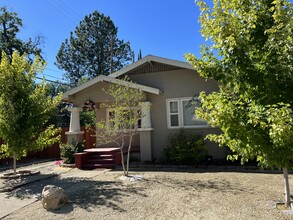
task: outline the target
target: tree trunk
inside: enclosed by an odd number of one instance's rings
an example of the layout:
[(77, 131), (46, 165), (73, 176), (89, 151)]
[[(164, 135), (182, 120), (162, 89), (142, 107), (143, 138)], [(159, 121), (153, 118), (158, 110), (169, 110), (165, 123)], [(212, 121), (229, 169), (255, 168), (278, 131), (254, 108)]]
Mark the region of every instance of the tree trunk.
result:
[(126, 171), (128, 177), (129, 170), (129, 166), (130, 154), (132, 142), (132, 136), (130, 136), (128, 149), (127, 160), (127, 166)]
[(289, 185), (288, 172), (288, 168), (283, 168), (284, 185), (285, 186), (284, 191), (285, 189), (284, 193), (285, 191), (285, 204), (288, 206), (290, 206), (290, 190)]
[(121, 159), (121, 163), (123, 170), (125, 176), (127, 176), (124, 162), (124, 153), (123, 152), (124, 142), (120, 148)]
[(16, 156), (14, 153), (13, 158), (13, 165), (14, 175), (16, 175)]

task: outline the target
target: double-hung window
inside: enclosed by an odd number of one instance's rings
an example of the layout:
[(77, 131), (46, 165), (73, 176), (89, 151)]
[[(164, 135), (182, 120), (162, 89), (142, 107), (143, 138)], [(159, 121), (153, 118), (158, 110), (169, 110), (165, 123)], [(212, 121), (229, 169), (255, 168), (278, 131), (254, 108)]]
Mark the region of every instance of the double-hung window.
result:
[(196, 106), (195, 102), (197, 102), (200, 100), (193, 98), (178, 98), (174, 99), (167, 99), (167, 112), (168, 128), (190, 128), (203, 127), (207, 127), (207, 122), (204, 120), (196, 117), (195, 112)]
[(169, 112), (168, 110), (169, 114), (169, 121), (170, 127), (176, 128), (179, 127), (179, 100), (172, 100), (168, 102)]

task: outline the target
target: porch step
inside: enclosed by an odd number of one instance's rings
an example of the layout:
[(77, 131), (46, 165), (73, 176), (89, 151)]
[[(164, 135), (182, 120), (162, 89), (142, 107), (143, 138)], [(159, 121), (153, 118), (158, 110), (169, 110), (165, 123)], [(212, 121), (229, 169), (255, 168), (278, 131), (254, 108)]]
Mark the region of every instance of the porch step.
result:
[(113, 158), (107, 159), (109, 158), (105, 159), (107, 158), (98, 159), (94, 158), (89, 158), (91, 159), (87, 159), (86, 163), (89, 164), (115, 164), (115, 160)]
[[(87, 170), (99, 168), (106, 168), (111, 169), (115, 168), (115, 165), (119, 165), (121, 164), (121, 160), (120, 149), (118, 148), (89, 148), (91, 149), (86, 149), (81, 153), (77, 153), (75, 157), (75, 164), (77, 168), (82, 169), (87, 169)], [(139, 152), (139, 147), (136, 147), (132, 148), (131, 153), (135, 153)], [(123, 153), (126, 155), (127, 151)]]
[(115, 155), (111, 154), (96, 154), (90, 153), (92, 154), (88, 154), (88, 158), (91, 159), (114, 159), (115, 157)]
[(80, 169), (87, 169), (87, 170), (99, 168), (106, 168), (111, 169), (115, 168), (115, 165), (120, 163), (121, 159), (119, 159), (119, 155), (117, 154), (121, 151), (117, 148), (93, 148), (89, 149), (85, 149), (84, 152), (77, 154), (75, 160), (76, 158), (76, 167)]
[(106, 164), (102, 163), (104, 164), (100, 164), (94, 163), (96, 164), (84, 164), (83, 169), (89, 170), (98, 168), (102, 168), (111, 169), (115, 168), (115, 164)]

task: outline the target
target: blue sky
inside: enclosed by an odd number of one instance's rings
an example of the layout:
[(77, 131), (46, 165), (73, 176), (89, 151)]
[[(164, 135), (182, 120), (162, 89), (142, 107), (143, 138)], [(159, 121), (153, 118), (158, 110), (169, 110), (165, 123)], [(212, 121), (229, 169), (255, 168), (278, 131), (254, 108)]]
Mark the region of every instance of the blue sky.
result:
[[(137, 54), (141, 48), (143, 57), (149, 54), (184, 61), (184, 53), (190, 52), (199, 56), (200, 46), (204, 41), (199, 32), (200, 27), (198, 21), (199, 11), (193, 0), (98, 0), (0, 0), (0, 5), (7, 7), (8, 11), (16, 12), (23, 22), (23, 28), (21, 29), (19, 37), (25, 40), (31, 37), (41, 35), (45, 37), (45, 41), (42, 47), (43, 55), (47, 63), (47, 67), (44, 72), (47, 79), (52, 80), (61, 79), (63, 73), (54, 64), (56, 55), (62, 42), (69, 37), (70, 32), (75, 30), (75, 28), (84, 17), (96, 10), (110, 17), (118, 28), (118, 34), (119, 38), (130, 42), (133, 51)], [(50, 75), (57, 78), (48, 77)]]
[[(16, 12), (23, 22), (23, 28), (21, 29), (19, 37), (25, 40), (38, 35), (42, 35), (46, 38), (42, 49), (44, 57), (47, 62), (47, 68), (44, 73), (58, 78), (62, 78), (62, 70), (59, 70), (54, 64), (56, 55), (62, 42), (69, 37), (70, 31), (74, 31), (75, 28), (85, 15), (89, 14), (96, 10), (106, 15), (110, 16), (114, 23), (118, 28), (118, 34), (119, 38), (130, 42), (133, 51), (137, 54), (141, 48), (143, 56), (150, 54), (178, 60), (184, 60), (183, 55), (188, 52), (199, 54), (199, 45), (204, 41), (201, 37), (199, 30), (198, 17), (199, 13), (198, 9), (193, 0), (187, 0), (183, 1), (175, 0), (108, 0), (27, 0), (0, 0), (0, 5), (7, 7), (8, 11)], [(47, 79), (55, 80), (57, 79), (45, 76)]]

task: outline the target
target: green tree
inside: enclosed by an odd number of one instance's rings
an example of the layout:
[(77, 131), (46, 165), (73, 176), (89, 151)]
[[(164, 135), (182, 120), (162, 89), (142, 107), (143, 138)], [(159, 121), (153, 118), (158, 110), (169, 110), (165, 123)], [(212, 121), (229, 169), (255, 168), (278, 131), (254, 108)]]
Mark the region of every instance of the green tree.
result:
[(293, 40), (292, 36), (293, 22), (293, 8), (291, 2), (284, 0), (248, 0), (244, 1), (238, 0), (231, 1), (227, 0), (214, 1), (211, 9), (204, 1), (198, 0), (198, 4), (201, 12), (199, 20), (201, 24), (201, 33), (208, 41), (208, 45), (202, 45), (202, 57), (199, 59), (190, 54), (186, 55), (187, 60), (195, 67), (201, 76), (219, 81), (219, 91), (211, 94), (201, 93), (202, 106), (196, 112), (198, 116), (207, 120), (212, 126), (221, 128), (223, 133), (219, 135), (212, 134), (207, 136), (210, 140), (217, 142), (221, 146), (228, 146), (232, 152), (229, 159), (237, 159), (240, 155), (242, 163), (254, 158), (263, 166), (282, 168), (285, 182), (285, 201), (288, 206), (290, 202), (290, 195), (288, 179), (288, 168), (292, 168), (293, 156), (293, 72)]
[(109, 17), (99, 13), (98, 11), (95, 11), (91, 14), (86, 16), (80, 23), (78, 27), (76, 27), (75, 31), (70, 33), (70, 38), (65, 40), (61, 45), (61, 46), (56, 57), (57, 62), (55, 64), (61, 69), (66, 71), (65, 77), (69, 79), (71, 86), (76, 86), (81, 78), (84, 77), (91, 79), (99, 75), (107, 75), (120, 69), (131, 62), (133, 58), (133, 53), (130, 47), (130, 43), (119, 39), (117, 35), (118, 29)]
[(59, 130), (48, 124), (47, 123), (51, 116), (56, 110), (56, 108), (61, 99), (60, 95), (53, 98), (47, 96), (47, 90), (48, 88), (44, 81), (39, 84), (35, 83), (36, 76), (37, 72), (43, 71), (44, 67), (44, 63), (37, 55), (35, 58), (33, 63), (28, 62), (26, 54), (20, 55), (16, 50), (12, 56), (12, 61), (3, 51), (0, 66), (0, 137), (4, 140), (4, 144), (0, 145), (0, 156), (5, 157), (14, 157), (14, 174), (16, 171), (16, 160), (26, 155), (28, 151), (38, 151), (60, 140)]
[(70, 89), (69, 85), (63, 83), (59, 81), (55, 81), (57, 82), (49, 82), (48, 85), (48, 89), (47, 91), (49, 96), (52, 98), (56, 96), (58, 96), (59, 93), (62, 93), (68, 91)]
[(24, 41), (16, 37), (19, 32), (22, 25), (22, 21), (17, 15), (17, 13), (13, 12), (8, 12), (5, 7), (1, 7), (0, 10), (0, 51), (5, 51), (11, 61), (13, 53), (16, 49), (20, 54), (22, 54), (26, 53), (27, 54), (30, 61), (31, 63), (33, 61), (33, 57), (37, 55), (41, 58), (41, 50), (39, 47), (42, 42), (43, 38), (42, 36), (38, 36), (34, 39), (30, 38), (28, 41)]
[[(125, 176), (128, 176), (129, 170), (129, 166), (130, 154), (133, 140), (135, 135), (137, 135), (139, 131), (139, 122), (142, 116), (139, 106), (139, 102), (143, 99), (144, 95), (143, 91), (138, 88), (131, 86), (115, 84), (111, 84), (105, 92), (113, 97), (114, 99), (113, 103), (107, 104), (106, 108), (110, 109), (108, 121), (103, 120), (97, 123), (96, 130), (97, 144), (101, 144), (114, 143), (119, 147), (121, 155), (122, 161), (122, 165)], [(124, 160), (124, 149), (128, 143), (127, 150), (126, 167)], [(128, 78), (124, 78), (130, 85), (134, 85)]]
[[(70, 120), (70, 112), (68, 112), (67, 107), (72, 104), (61, 102), (60, 102), (55, 112), (51, 117), (48, 122), (49, 124), (53, 124), (58, 127), (61, 127), (66, 126), (69, 124)], [(48, 82), (47, 87), (47, 96), (53, 98), (57, 96), (61, 93), (65, 92), (71, 88), (66, 84), (63, 83), (59, 81), (55, 81), (57, 82)]]

